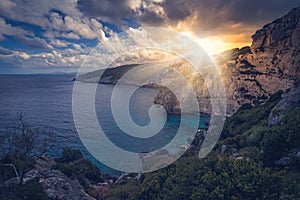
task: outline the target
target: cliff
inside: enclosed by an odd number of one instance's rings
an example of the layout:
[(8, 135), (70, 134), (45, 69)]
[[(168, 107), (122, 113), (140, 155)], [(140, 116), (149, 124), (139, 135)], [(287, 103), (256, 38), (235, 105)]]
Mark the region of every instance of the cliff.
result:
[[(227, 99), (227, 114), (232, 115), (242, 105), (248, 103), (256, 105), (265, 103), (271, 95), (281, 90), (285, 91), (292, 87), (297, 79), (299, 79), (300, 71), (300, 6), (293, 9), (287, 14), (271, 23), (266, 25), (252, 36), (252, 43), (251, 47), (238, 48), (226, 51), (215, 57), (215, 61), (217, 65), (225, 87)], [(189, 75), (189, 80), (199, 97), (200, 112), (209, 113), (210, 107), (209, 95), (206, 87), (199, 74)], [(169, 113), (178, 113), (180, 107), (174, 95), (168, 89), (162, 89), (155, 100), (155, 102), (162, 105), (167, 109)]]

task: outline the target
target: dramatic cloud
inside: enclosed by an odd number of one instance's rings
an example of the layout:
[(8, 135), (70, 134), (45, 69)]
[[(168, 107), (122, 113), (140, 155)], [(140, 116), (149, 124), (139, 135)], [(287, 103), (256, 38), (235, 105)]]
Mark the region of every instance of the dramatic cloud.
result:
[(204, 37), (220, 35), (228, 35), (244, 33), (249, 34), (261, 26), (279, 17), (289, 11), (290, 9), (299, 5), (299, 1), (295, 0), (286, 1), (280, 0), (267, 0), (263, 1), (259, 0), (247, 1), (225, 0), (216, 0), (212, 1), (198, 0), (170, 0), (160, 1), (160, 2), (148, 0), (143, 4), (145, 11), (140, 16), (140, 22), (145, 25), (162, 24), (162, 23), (175, 28), (180, 31), (190, 31), (203, 38)]
[(12, 54), (12, 51), (8, 49), (4, 48), (0, 46), (0, 54), (4, 55), (8, 55)]
[(68, 43), (64, 41), (55, 39), (53, 40), (52, 41), (51, 39), (50, 44), (56, 47), (67, 47), (68, 45)]
[(189, 23), (195, 32), (209, 34), (213, 31), (221, 32), (223, 29), (225, 33), (236, 27), (247, 26), (255, 27), (260, 26), (267, 22), (276, 18), (290, 10), (290, 9), (299, 5), (299, 0), (293, 0), (286, 1), (280, 0), (267, 0), (263, 1), (259, 0), (248, 1), (226, 0), (215, 0), (213, 1), (199, 0), (125, 0), (121, 1), (115, 0), (78, 0), (77, 5), (80, 11), (87, 16), (98, 17), (109, 20), (111, 22), (116, 23), (125, 18), (136, 17), (142, 25), (160, 25), (186, 27), (185, 23)]
[(16, 36), (31, 36), (35, 35), (31, 32), (25, 30), (19, 27), (15, 27), (7, 23), (5, 19), (0, 17), (0, 31), (1, 35)]
[(97, 17), (101, 16), (102, 17), (106, 20), (110, 22), (116, 23), (120, 23), (122, 18), (128, 18), (137, 14), (138, 13), (141, 6), (141, 0), (121, 0), (123, 1), (117, 0), (79, 0), (77, 3), (80, 11), (87, 16), (92, 17)]
[(187, 33), (195, 39), (202, 39), (202, 43), (209, 43), (213, 42), (220, 45), (223, 44), (222, 51), (226, 47), (231, 48), (237, 46), (249, 45), (251, 41), (251, 35), (259, 28), (263, 25), (287, 13), (290, 9), (299, 5), (299, 0), (293, 0), (286, 1), (280, 0), (267, 0), (263, 1), (259, 0), (248, 1), (226, 0), (216, 0), (212, 1), (200, 0), (151, 0), (135, 1), (123, 0), (125, 1), (107, 0), (78, 0), (78, 8), (84, 15), (104, 19), (116, 24), (126, 23), (123, 18), (133, 18), (137, 20), (141, 26), (161, 26), (174, 29), (178, 31)]
[(139, 17), (139, 21), (144, 24), (151, 26), (160, 26), (166, 23), (166, 21), (167, 17), (163, 7), (160, 4), (160, 2), (156, 2), (156, 1), (154, 2), (143, 2), (142, 7), (143, 12), (141, 13)]
[[(98, 24), (95, 23), (95, 18), (93, 22), (88, 18), (82, 15), (76, 7), (77, 0), (73, 0), (63, 1), (59, 0), (47, 1), (41, 1), (35, 0), (31, 1), (13, 0), (4, 0), (0, 2), (0, 15), (11, 20), (22, 22), (38, 26), (42, 29), (48, 32), (48, 39), (52, 31), (57, 31), (64, 32), (62, 35), (63, 37), (75, 39), (79, 39), (78, 35), (79, 36), (89, 39), (98, 38), (99, 40), (104, 39), (105, 34), (101, 29)], [(54, 36), (57, 33), (53, 33)], [(21, 5), (23, 6), (16, 6)]]
[(57, 0), (45, 1), (33, 0), (29, 1), (19, 0), (1, 0), (0, 5), (0, 12), (2, 17), (8, 18), (15, 21), (23, 22), (35, 25), (42, 27), (46, 27), (48, 24), (46, 16), (48, 16), (51, 10), (57, 10), (66, 15), (71, 16), (80, 16), (76, 8), (76, 0), (69, 0), (65, 1)]
[(80, 38), (81, 37), (77, 34), (73, 32), (69, 32), (57, 31), (47, 31), (43, 33), (43, 36), (48, 39), (54, 39), (58, 37), (60, 37), (68, 39), (74, 39), (79, 40)]
[[(105, 46), (107, 52), (117, 51), (127, 44), (122, 44), (117, 33), (120, 29), (126, 33), (135, 37), (136, 41), (141, 43), (145, 42), (145, 38), (140, 37), (139, 30), (149, 26), (162, 27), (178, 31), (190, 37), (200, 44), (210, 53), (218, 53), (229, 48), (238, 47), (250, 44), (252, 34), (263, 25), (287, 13), (290, 9), (299, 5), (299, 0), (267, 0), (263, 1), (259, 0), (248, 1), (234, 0), (108, 0), (0, 0), (0, 64), (19, 66), (27, 68), (34, 67), (62, 67), (70, 68), (78, 66), (95, 46), (99, 42)], [(142, 52), (129, 53), (119, 60), (126, 63), (132, 58), (144, 58), (148, 56)], [(109, 53), (101, 58), (111, 59)], [(101, 43), (109, 39), (109, 43)], [(154, 57), (158, 55), (147, 55)], [(96, 58), (97, 62), (102, 63)]]
[(51, 50), (53, 47), (50, 45), (43, 39), (35, 37), (26, 37), (22, 36), (18, 37), (17, 35), (16, 39), (30, 48), (46, 49)]
[(2, 49), (0, 47), (0, 58), (6, 61), (6, 63), (13, 65), (17, 65), (16, 64), (20, 67), (25, 68), (31, 68), (35, 67), (35, 68), (64, 67), (71, 68), (75, 69), (79, 67), (82, 62), (87, 55), (77, 50), (72, 49), (60, 50), (62, 51), (54, 50), (50, 51), (52, 52), (48, 52), (29, 54), (28, 53), (21, 51), (13, 51), (8, 53), (2, 53)]
[(15, 27), (7, 23), (6, 22), (3, 18), (0, 18), (0, 34), (3, 35), (14, 36), (16, 40), (17, 40), (29, 47), (32, 48), (48, 49), (52, 49), (52, 46), (48, 44), (47, 43), (44, 39), (38, 38), (33, 34), (35, 33), (30, 32), (19, 27)]
[[(84, 16), (77, 8), (77, 0), (71, 0), (63, 1), (59, 0), (45, 1), (31, 0), (33, 1), (13, 0), (2, 0), (0, 3), (0, 41), (9, 43), (10, 48), (8, 49), (0, 46), (0, 51), (1, 63), (5, 63), (5, 66), (15, 66), (24, 68), (67, 67), (77, 69), (85, 57), (95, 46), (97, 40), (102, 41), (107, 40), (105, 31), (112, 32), (109, 28), (102, 25), (98, 19)], [(13, 40), (15, 40), (30, 48), (25, 48)], [(74, 44), (74, 40), (79, 41)], [(87, 43), (86, 45), (82, 43)]]

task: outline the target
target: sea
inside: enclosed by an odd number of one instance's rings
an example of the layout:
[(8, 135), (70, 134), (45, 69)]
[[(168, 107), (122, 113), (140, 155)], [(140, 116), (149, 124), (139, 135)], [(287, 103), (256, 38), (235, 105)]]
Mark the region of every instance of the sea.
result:
[[(54, 137), (53, 141), (56, 146), (47, 153), (53, 156), (60, 156), (63, 148), (68, 148), (79, 149), (87, 159), (91, 160), (94, 164), (98, 166), (102, 172), (114, 176), (119, 176), (122, 172), (110, 168), (95, 159), (86, 149), (79, 138), (74, 122), (72, 110), (72, 94), (74, 82), (72, 81), (75, 75), (50, 75), (0, 75), (0, 134), (17, 125), (20, 114), (22, 113), (25, 122), (31, 125), (40, 134), (51, 133)], [(139, 141), (138, 139), (131, 137), (127, 137), (116, 124), (111, 109), (111, 95), (115, 85), (102, 84), (98, 84), (95, 96), (95, 108), (99, 122), (104, 129), (109, 139), (120, 147), (130, 151), (138, 151), (142, 152), (144, 147), (153, 148), (158, 148), (166, 144), (176, 133), (178, 127), (181, 120), (187, 126), (195, 120), (199, 120), (199, 127), (205, 127), (205, 122), (209, 121), (209, 117), (204, 116), (198, 117), (191, 115), (184, 116), (182, 120), (180, 116), (174, 115), (168, 115), (164, 127), (157, 137), (152, 137), (152, 139), (147, 141), (143, 140)], [(149, 109), (159, 89), (151, 88), (140, 88), (135, 91), (130, 100), (129, 106), (130, 114), (134, 122), (141, 126), (147, 125), (150, 121), (149, 114)], [(132, 86), (122, 86), (123, 91), (130, 90)], [(94, 83), (81, 83), (84, 84), (96, 84)]]

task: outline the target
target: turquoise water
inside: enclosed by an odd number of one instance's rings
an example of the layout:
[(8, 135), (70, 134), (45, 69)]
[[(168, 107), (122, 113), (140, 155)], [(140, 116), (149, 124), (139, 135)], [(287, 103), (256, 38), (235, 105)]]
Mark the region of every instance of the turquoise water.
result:
[[(72, 94), (73, 84), (72, 80), (73, 76), (65, 75), (0, 75), (0, 130), (5, 131), (10, 127), (14, 126), (17, 121), (19, 114), (23, 111), (25, 120), (34, 127), (40, 130), (41, 134), (46, 131), (51, 132), (55, 135), (55, 148), (49, 153), (54, 156), (59, 156), (63, 148), (76, 148), (81, 150), (87, 158), (94, 162), (104, 173), (108, 173), (112, 175), (119, 175), (120, 172), (113, 170), (94, 159), (83, 146), (78, 136), (74, 123), (72, 113)], [(98, 120), (109, 139), (115, 144), (125, 150), (136, 152), (142, 152), (155, 150), (167, 144), (175, 135), (180, 122), (180, 116), (168, 116), (166, 124), (159, 134), (149, 139), (139, 140), (140, 139), (130, 137), (122, 132), (115, 123), (112, 116), (110, 105), (111, 94), (114, 86), (110, 85), (98, 85), (97, 92), (95, 96), (96, 102), (95, 108), (97, 113)], [(148, 111), (152, 103), (155, 96), (158, 90), (149, 88), (140, 88), (135, 92), (130, 101), (130, 112), (133, 120), (140, 125), (145, 125), (149, 123)], [(182, 122), (187, 128), (193, 121), (198, 120), (195, 116), (189, 115), (185, 115)], [(208, 121), (210, 117), (201, 117), (199, 126), (204, 127), (204, 121)], [(131, 86), (124, 86), (124, 92)]]

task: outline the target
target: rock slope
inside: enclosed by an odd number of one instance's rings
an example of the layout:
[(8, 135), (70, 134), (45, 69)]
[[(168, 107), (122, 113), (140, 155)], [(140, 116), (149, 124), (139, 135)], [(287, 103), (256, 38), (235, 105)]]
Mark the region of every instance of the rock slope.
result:
[(63, 200), (71, 199), (74, 200), (93, 200), (94, 198), (90, 196), (85, 192), (83, 187), (78, 180), (69, 178), (65, 174), (58, 170), (52, 169), (55, 164), (54, 159), (46, 156), (41, 159), (38, 159), (36, 162), (35, 168), (28, 172), (24, 178), (25, 183), (30, 181), (34, 179), (38, 179), (39, 184), (41, 185), (48, 196), (54, 199)]
[(285, 93), (281, 96), (282, 98), (282, 100), (278, 102), (274, 108), (272, 110), (268, 118), (268, 121), (269, 125), (277, 125), (281, 123), (282, 118), (286, 112), (287, 111), (291, 109), (299, 108), (300, 106), (300, 84), (298, 84), (298, 86)]

